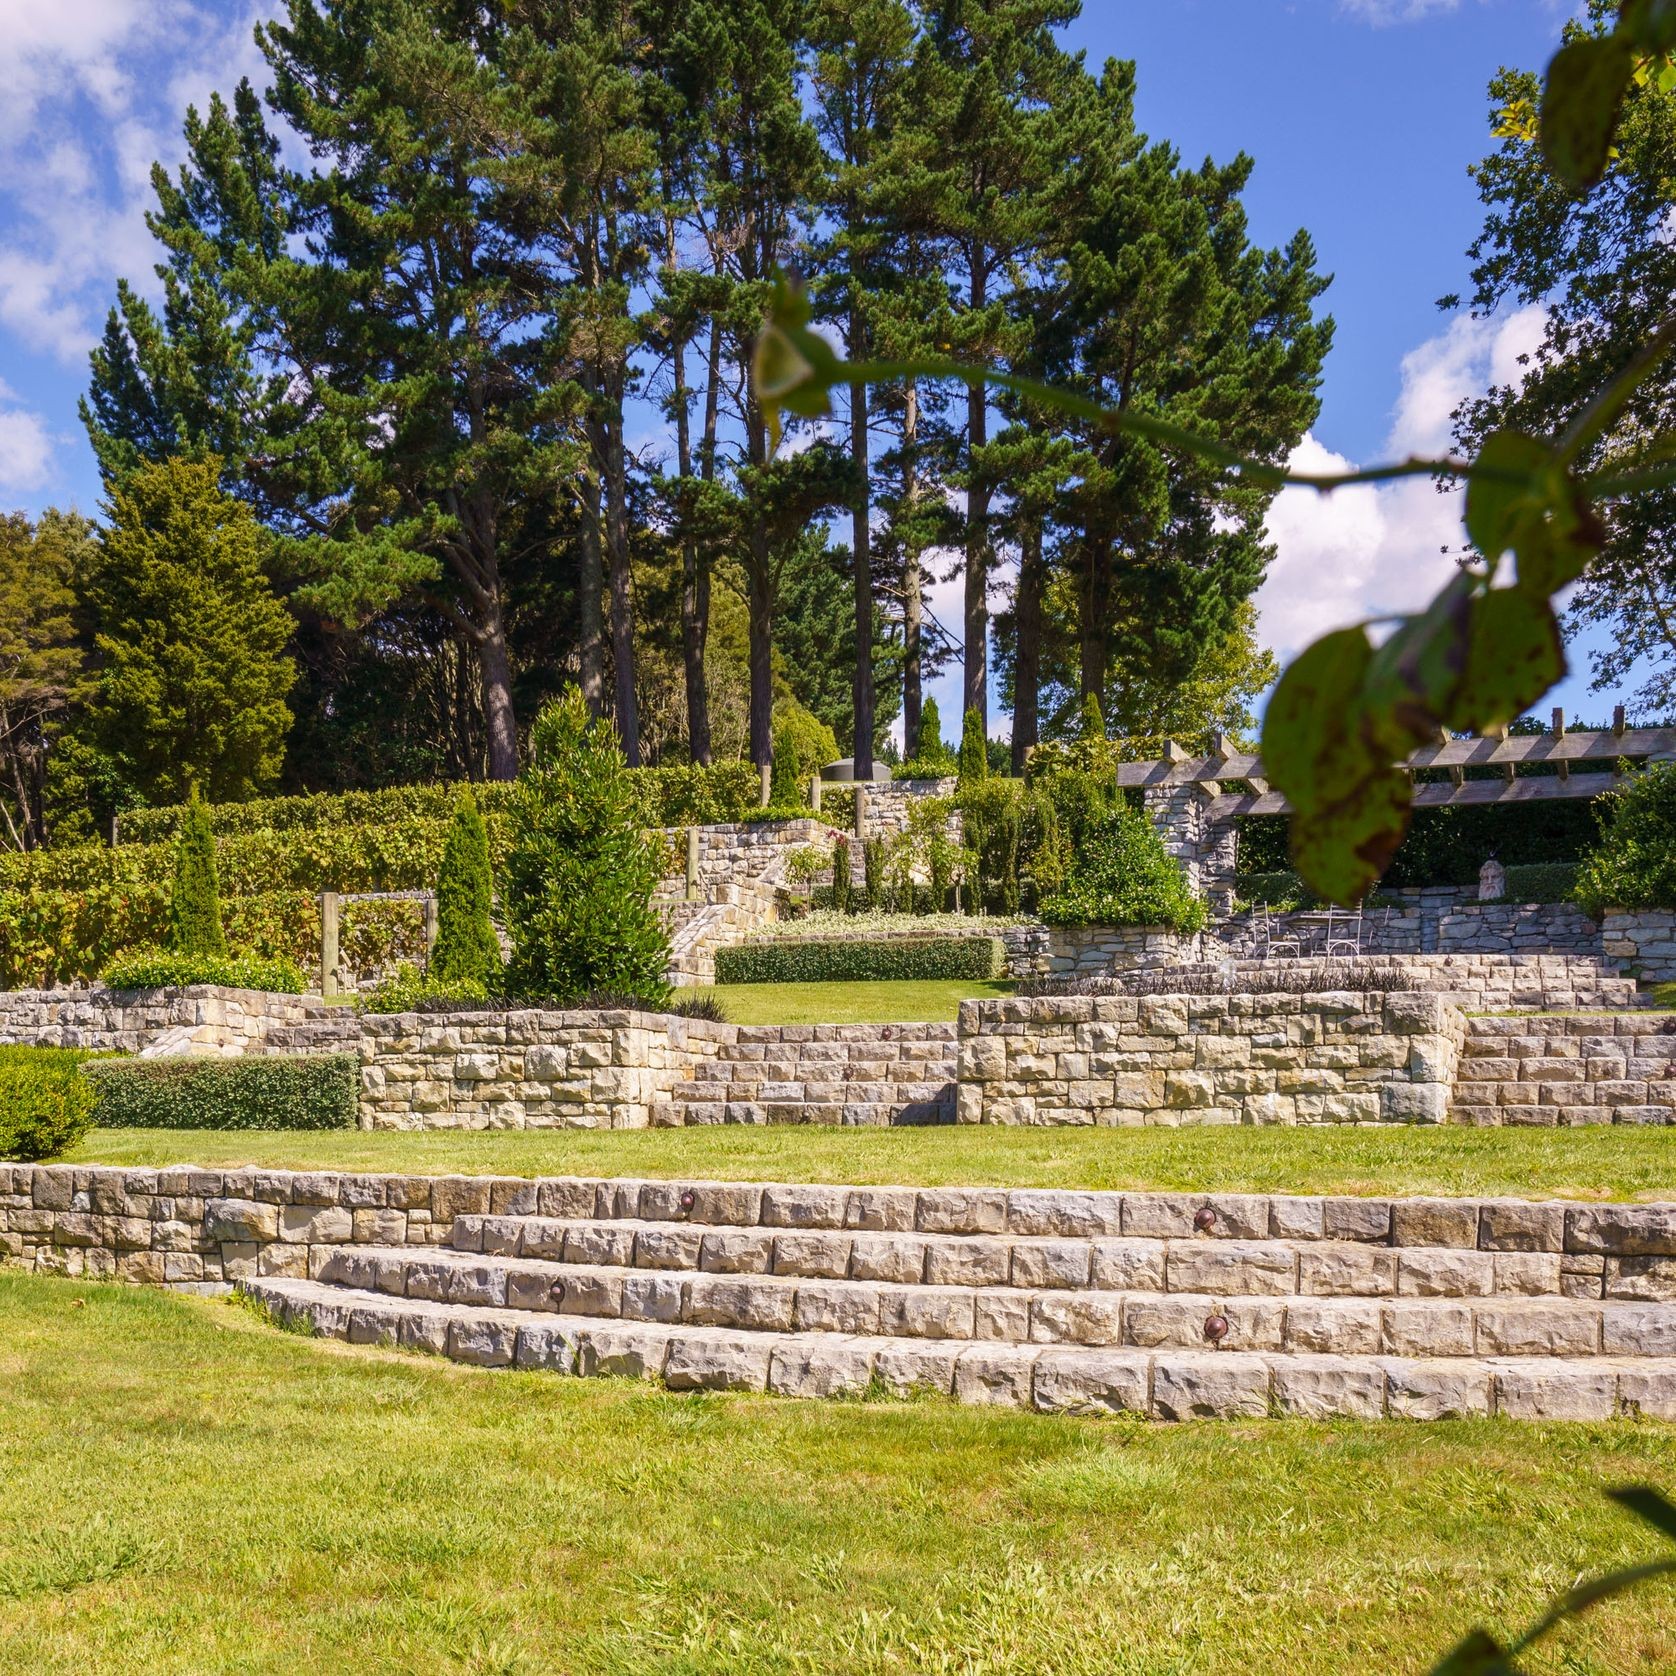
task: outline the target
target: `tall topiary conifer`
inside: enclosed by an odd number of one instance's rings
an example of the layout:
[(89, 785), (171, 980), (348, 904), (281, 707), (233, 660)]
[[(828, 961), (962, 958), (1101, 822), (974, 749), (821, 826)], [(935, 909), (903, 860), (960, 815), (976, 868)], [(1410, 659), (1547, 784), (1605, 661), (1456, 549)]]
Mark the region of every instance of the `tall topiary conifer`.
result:
[(175, 842), (173, 882), (170, 896), (167, 947), (175, 954), (226, 957), (227, 948), (220, 915), (214, 843), (207, 806), (194, 785)]
[(468, 789), (461, 792), (443, 852), (437, 882), (437, 940), (430, 959), (428, 976), (437, 984), (494, 986), (502, 976), (502, 956), (492, 920), (493, 885), (487, 831), (475, 798)]
[(608, 993), (655, 1005), (668, 1000), (669, 937), (651, 899), (662, 874), (657, 845), (641, 825), (638, 793), (627, 772), (623, 753), (610, 722), (590, 718), (581, 690), (573, 688), (541, 712), (532, 733), (530, 767), (514, 788), (509, 809), (513, 838), (503, 871), (502, 903), (514, 946), (507, 986), (515, 994), (576, 1001), (592, 993)]
[(988, 761), (987, 742), (981, 717), (976, 709), (968, 709), (965, 713), (959, 757), (958, 778), (961, 786), (970, 786), (982, 781), (988, 777)]

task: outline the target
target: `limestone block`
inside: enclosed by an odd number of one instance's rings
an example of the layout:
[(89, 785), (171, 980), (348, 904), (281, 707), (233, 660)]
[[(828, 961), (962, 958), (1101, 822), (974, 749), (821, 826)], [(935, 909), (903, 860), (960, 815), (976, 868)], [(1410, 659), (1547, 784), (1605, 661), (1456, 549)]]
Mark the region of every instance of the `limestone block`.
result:
[(762, 1190), (761, 1219), (762, 1225), (797, 1229), (838, 1229), (844, 1226), (849, 1190), (842, 1187), (769, 1185)]
[(1286, 1307), (1285, 1346), (1289, 1351), (1346, 1354), (1373, 1354), (1384, 1348), (1384, 1312), (1379, 1304), (1341, 1298), (1316, 1301), (1295, 1300)]
[[(668, 1322), (673, 1323), (681, 1320), (684, 1306), (684, 1283), (678, 1275), (654, 1272), (638, 1272), (623, 1276), (621, 1312), (623, 1319)], [(513, 1302), (509, 1288), (509, 1304)]]
[[(563, 1261), (573, 1264), (591, 1264), (625, 1267), (633, 1263), (637, 1230), (631, 1226), (600, 1225), (583, 1223), (569, 1227), (566, 1231), (563, 1246)], [(526, 1255), (540, 1255), (525, 1245)]]
[(1566, 1213), (1566, 1251), (1622, 1256), (1676, 1256), (1676, 1205), (1606, 1205), (1569, 1208)]
[(1409, 1297), (1463, 1297), (1488, 1295), (1495, 1290), (1494, 1254), (1485, 1252), (1422, 1248), (1399, 1250), (1397, 1266), (1397, 1294)]
[(1476, 1201), (1431, 1198), (1398, 1200), (1392, 1203), (1391, 1239), (1395, 1245), (1410, 1247), (1449, 1247), (1475, 1249), (1478, 1243), (1479, 1206)]
[(1144, 1355), (1114, 1350), (1096, 1351), (1050, 1347), (1039, 1353), (1034, 1366), (1033, 1403), (1039, 1412), (1082, 1414), (1145, 1414), (1149, 1411), (1150, 1359)]
[(204, 1217), (204, 1237), (211, 1242), (263, 1242), (277, 1240), (279, 1231), (279, 1212), (277, 1206), (233, 1199), (211, 1199), (206, 1202)]
[(1091, 1270), (1092, 1246), (1088, 1241), (1079, 1239), (1040, 1239), (1015, 1244), (1012, 1251), (1010, 1283), (1019, 1288), (1076, 1288), (1089, 1286)]
[(1443, 1123), (1448, 1117), (1450, 1091), (1445, 1083), (1388, 1084), (1381, 1092), (1381, 1115), (1386, 1121), (1420, 1123)]
[(567, 1374), (576, 1373), (579, 1354), (579, 1330), (570, 1322), (550, 1322), (520, 1323), (515, 1350), (515, 1363), (519, 1368), (550, 1371)]
[(1025, 1408), (1031, 1406), (1033, 1371), (1039, 1352), (1033, 1347), (1008, 1345), (975, 1347), (961, 1353), (955, 1363), (954, 1394), (959, 1401), (972, 1404)]
[(867, 1344), (838, 1342), (816, 1338), (793, 1337), (773, 1347), (767, 1388), (775, 1394), (790, 1397), (826, 1398), (865, 1393), (871, 1381), (878, 1348)]
[(1094, 1242), (1092, 1250), (1091, 1284), (1097, 1288), (1118, 1291), (1163, 1291), (1165, 1284), (1165, 1248), (1158, 1240), (1138, 1239), (1104, 1239)]
[(1172, 1071), (1164, 1077), (1164, 1104), (1167, 1109), (1184, 1110), (1209, 1107), (1214, 1104), (1215, 1094), (1213, 1080), (1209, 1074), (1196, 1071)]
[(1617, 1410), (1617, 1370), (1590, 1366), (1574, 1367), (1557, 1360), (1539, 1360), (1493, 1364), (1496, 1411), (1508, 1419), (1602, 1420), (1612, 1418)]
[(692, 1186), (693, 1202), (690, 1211), (690, 1220), (697, 1223), (726, 1224), (750, 1227), (759, 1223), (764, 1188), (757, 1184), (737, 1183), (701, 1183)]
[(1085, 1291), (1043, 1291), (1029, 1298), (1028, 1337), (1039, 1343), (1094, 1345), (1118, 1345), (1124, 1341), (1122, 1299), (1112, 1293)]
[(1489, 1200), (1482, 1203), (1480, 1213), (1480, 1246), (1488, 1250), (1513, 1251), (1559, 1251), (1565, 1248), (1566, 1207), (1559, 1204), (1544, 1204), (1513, 1200)]
[(1269, 1235), (1278, 1239), (1317, 1240), (1325, 1237), (1325, 1201), (1318, 1197), (1303, 1197), (1287, 1196), (1274, 1198), (1269, 1205)]
[(581, 1327), (575, 1332), (577, 1372), (589, 1377), (604, 1376), (655, 1379), (662, 1373), (670, 1347), (669, 1335), (657, 1328), (614, 1323)]
[(1156, 1356), (1153, 1368), (1152, 1413), (1161, 1420), (1184, 1420), (1196, 1418), (1261, 1418), (1269, 1412), (1270, 1372), (1268, 1364), (1260, 1355), (1180, 1353)]
[(280, 1208), (279, 1239), (293, 1243), (340, 1243), (353, 1239), (354, 1229), (352, 1212), (336, 1206), (290, 1205)]
[(1275, 1406), (1284, 1413), (1308, 1419), (1382, 1419), (1385, 1412), (1385, 1375), (1377, 1365), (1340, 1356), (1277, 1359), (1272, 1369)]
[(877, 1334), (880, 1329), (882, 1291), (874, 1285), (837, 1281), (832, 1282), (812, 1281), (798, 1286), (795, 1293), (795, 1320), (798, 1331), (811, 1332)]
[(1474, 1353), (1474, 1329), (1472, 1308), (1466, 1304), (1394, 1302), (1384, 1306), (1385, 1348), (1395, 1355), (1419, 1357), (1468, 1356)]
[(915, 1227), (922, 1233), (980, 1234), (1005, 1232), (1007, 1222), (1007, 1193), (999, 1189), (955, 1188), (921, 1189), (917, 1195)]
[(700, 1254), (700, 1266), (705, 1272), (721, 1274), (765, 1274), (770, 1270), (773, 1260), (775, 1236), (768, 1231), (751, 1228), (730, 1228), (711, 1231), (704, 1234)]
[(1381, 1363), (1386, 1378), (1388, 1411), (1392, 1418), (1429, 1420), (1488, 1416), (1492, 1410), (1492, 1375), (1484, 1365), (1456, 1360), (1391, 1360)]
[(1011, 1262), (1011, 1247), (1005, 1240), (974, 1238), (930, 1243), (927, 1250), (924, 1278), (927, 1285), (964, 1286), (995, 1286), (1008, 1284)]
[(817, 1278), (842, 1279), (848, 1275), (853, 1236), (826, 1232), (783, 1233), (776, 1237), (773, 1250), (772, 1271), (777, 1274)]
[(955, 1366), (960, 1351), (955, 1348), (945, 1348), (929, 1341), (887, 1340), (878, 1343), (874, 1369), (875, 1377), (895, 1395), (905, 1397), (921, 1391), (950, 1395), (953, 1391)]
[(1383, 1244), (1390, 1239), (1392, 1223), (1391, 1201), (1382, 1199), (1344, 1196), (1327, 1198), (1322, 1201), (1323, 1233), (1328, 1240)]
[(730, 1391), (761, 1391), (766, 1389), (773, 1345), (720, 1334), (706, 1335), (691, 1331), (672, 1333), (663, 1370), (664, 1381), (672, 1390), (707, 1389)]
[(1347, 1243), (1324, 1242), (1299, 1252), (1299, 1293), (1309, 1296), (1345, 1296), (1358, 1297), (1391, 1296), (1396, 1290), (1396, 1251)]
[(452, 1359), (481, 1366), (507, 1366), (512, 1364), (517, 1344), (518, 1324), (508, 1318), (466, 1317), (454, 1319), (450, 1324), (448, 1339), (448, 1354)]
[(1170, 1243), (1167, 1256), (1167, 1286), (1171, 1292), (1197, 1292), (1215, 1295), (1286, 1295), (1296, 1291), (1296, 1256), (1291, 1247), (1271, 1241), (1199, 1241), (1177, 1240)]
[(1015, 1234), (1085, 1238), (1119, 1233), (1121, 1229), (1122, 1196), (1116, 1193), (1076, 1192), (1062, 1190), (1018, 1189), (1007, 1194), (1006, 1226)]
[(1558, 1253), (1519, 1253), (1500, 1252), (1493, 1254), (1494, 1288), (1499, 1295), (1554, 1296), (1560, 1292), (1561, 1259)]
[(881, 1301), (881, 1331), (887, 1335), (932, 1338), (972, 1338), (974, 1329), (974, 1302), (970, 1293), (950, 1292), (923, 1287), (906, 1286), (894, 1289), (884, 1294)]
[(1558, 1299), (1550, 1301), (1523, 1301), (1518, 1303), (1479, 1305), (1475, 1310), (1476, 1345), (1479, 1355), (1506, 1356), (1593, 1356), (1600, 1350), (1601, 1310), (1576, 1301)]
[(973, 1338), (982, 1341), (1024, 1342), (1030, 1338), (1030, 1300), (1028, 1294), (1007, 1287), (973, 1290), (974, 1314)]
[(1604, 1293), (1607, 1298), (1658, 1301), (1676, 1300), (1676, 1258), (1660, 1257), (1606, 1258), (1604, 1277)]
[(786, 1332), (792, 1328), (797, 1294), (791, 1286), (739, 1276), (701, 1276), (687, 1282), (684, 1303), (686, 1318), (693, 1323), (758, 1331)]
[(850, 1275), (857, 1280), (918, 1284), (923, 1280), (929, 1241), (917, 1237), (892, 1235), (857, 1238), (852, 1249)]
[(1625, 1413), (1651, 1419), (1676, 1420), (1676, 1366), (1660, 1367), (1626, 1367), (1620, 1370), (1618, 1380), (1618, 1399), (1621, 1410)]
[(1604, 1311), (1602, 1327), (1602, 1349), (1604, 1354), (1635, 1357), (1676, 1357), (1676, 1305), (1665, 1303), (1626, 1303)]

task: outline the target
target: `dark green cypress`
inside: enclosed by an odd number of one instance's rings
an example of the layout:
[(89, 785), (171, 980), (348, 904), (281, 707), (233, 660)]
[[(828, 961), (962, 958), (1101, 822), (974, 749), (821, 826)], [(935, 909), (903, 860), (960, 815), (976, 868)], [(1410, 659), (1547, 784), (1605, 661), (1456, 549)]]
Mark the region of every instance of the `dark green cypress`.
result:
[(968, 709), (965, 713), (959, 757), (958, 778), (962, 786), (974, 785), (988, 777), (987, 742), (981, 717), (976, 709)]
[(850, 848), (848, 838), (838, 837), (833, 854), (833, 872), (832, 905), (835, 913), (848, 914), (852, 909), (852, 878)]
[(184, 813), (175, 844), (174, 869), (170, 901), (167, 946), (175, 954), (226, 957), (227, 949), (220, 914), (214, 845), (208, 808), (194, 785)]
[(466, 789), (460, 795), (442, 857), (436, 887), (438, 937), (429, 962), (429, 977), (438, 984), (495, 986), (503, 974), (500, 949), (492, 920), (493, 885), (487, 832), (474, 796)]

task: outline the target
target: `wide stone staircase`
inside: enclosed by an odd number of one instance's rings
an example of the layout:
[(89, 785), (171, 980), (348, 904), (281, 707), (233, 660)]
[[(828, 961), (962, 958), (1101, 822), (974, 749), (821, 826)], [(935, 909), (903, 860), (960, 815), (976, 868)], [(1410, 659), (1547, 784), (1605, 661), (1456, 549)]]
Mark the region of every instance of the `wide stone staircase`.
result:
[(441, 1245), (314, 1244), (305, 1277), (244, 1277), (240, 1288), (285, 1324), (356, 1343), (396, 1345), (478, 1365), (660, 1379), (669, 1386), (815, 1396), (939, 1392), (966, 1401), (1056, 1412), (1129, 1413), (1159, 1418), (1292, 1416), (1421, 1419), (1494, 1414), (1524, 1418), (1676, 1417), (1676, 1205), (1601, 1206), (1551, 1203), (561, 1180), (516, 1189), (507, 1212), (455, 1215)]
[(1676, 1014), (1637, 1011), (1553, 1013), (1506, 1017), (1469, 1017), (1459, 1065), (1450, 1120), (1461, 1123), (1560, 1126), (1611, 1123), (1660, 1124), (1676, 1123)]
[(739, 1027), (736, 1041), (721, 1044), (714, 1059), (695, 1063), (692, 1079), (675, 1085), (673, 1121), (686, 1124), (817, 1124), (855, 1126), (950, 1123), (955, 1120), (958, 1043), (954, 1024)]

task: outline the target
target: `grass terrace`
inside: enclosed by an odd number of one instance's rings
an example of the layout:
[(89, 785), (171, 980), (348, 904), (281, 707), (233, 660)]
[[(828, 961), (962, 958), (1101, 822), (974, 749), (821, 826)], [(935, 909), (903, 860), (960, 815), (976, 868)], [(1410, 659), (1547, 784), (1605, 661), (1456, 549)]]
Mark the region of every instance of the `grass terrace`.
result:
[(729, 1022), (742, 1025), (862, 1024), (920, 1022), (955, 1022), (961, 1001), (1013, 995), (1016, 986), (1004, 980), (933, 980), (730, 984), (679, 991), (683, 997), (712, 996), (720, 1003)]
[(179, 1163), (429, 1174), (582, 1175), (924, 1185), (982, 1185), (1235, 1192), (1481, 1195), (1619, 1200), (1676, 1199), (1676, 1129), (1615, 1126), (1561, 1129), (1384, 1126), (1096, 1129), (955, 1126), (889, 1129), (705, 1127), (632, 1131), (248, 1132), (96, 1129), (65, 1161), (153, 1167)]
[[(0, 1668), (43, 1676), (301, 1671), (547, 1673), (948, 1672), (1121, 1676), (1418, 1671), (1475, 1623), (1518, 1629), (1579, 1575), (1648, 1558), (1655, 1539), (1601, 1496), (1607, 1485), (1676, 1479), (1676, 1427), (1473, 1423), (1325, 1425), (1291, 1421), (1170, 1426), (1078, 1421), (923, 1402), (817, 1402), (671, 1394), (635, 1383), (489, 1371), (276, 1333), (237, 1305), (133, 1289), (0, 1274)], [(1676, 1583), (1648, 1584), (1564, 1629), (1532, 1670), (1585, 1676), (1676, 1667)]]

